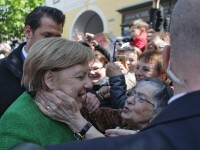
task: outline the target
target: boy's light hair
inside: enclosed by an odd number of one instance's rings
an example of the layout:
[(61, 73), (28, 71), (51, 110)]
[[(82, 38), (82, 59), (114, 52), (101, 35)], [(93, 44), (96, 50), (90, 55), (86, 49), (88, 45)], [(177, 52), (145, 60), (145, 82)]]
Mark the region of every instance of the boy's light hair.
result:
[(138, 20), (134, 20), (132, 23), (132, 26), (134, 26), (138, 28), (138, 29), (142, 29), (143, 28), (147, 31), (149, 27), (149, 25), (142, 19), (136, 19)]

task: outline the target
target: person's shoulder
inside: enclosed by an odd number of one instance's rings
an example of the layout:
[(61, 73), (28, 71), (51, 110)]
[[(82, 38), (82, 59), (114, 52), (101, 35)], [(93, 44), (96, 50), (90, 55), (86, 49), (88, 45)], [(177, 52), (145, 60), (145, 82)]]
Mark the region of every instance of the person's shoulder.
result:
[[(5, 75), (7, 71), (6, 67), (7, 69), (7, 65), (6, 61), (7, 57), (0, 59), (0, 73), (1, 71), (0, 76), (1, 77), (5, 76)], [(2, 77), (2, 79), (3, 79), (3, 78)]]
[[(2, 118), (11, 116), (11, 117), (15, 116), (15, 119), (18, 115), (19, 118), (24, 118), (21, 116), (27, 117), (27, 113), (31, 110), (34, 110), (36, 106), (34, 105), (36, 105), (32, 97), (26, 92), (25, 92), (21, 94), (12, 104), (6, 111), (2, 117)], [(32, 115), (33, 111), (32, 113), (29, 113), (29, 116)]]

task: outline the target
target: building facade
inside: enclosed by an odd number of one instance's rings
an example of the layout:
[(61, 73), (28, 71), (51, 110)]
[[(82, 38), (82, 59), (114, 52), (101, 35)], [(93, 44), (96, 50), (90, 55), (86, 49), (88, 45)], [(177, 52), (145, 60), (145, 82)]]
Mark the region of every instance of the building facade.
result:
[[(111, 33), (116, 36), (126, 36), (130, 34), (129, 30), (129, 26), (132, 21), (136, 19), (141, 18), (148, 21), (149, 16), (148, 12), (152, 4), (151, 0), (48, 0), (45, 2), (47, 6), (55, 7), (63, 11), (66, 16), (66, 20), (64, 28), (63, 37), (70, 39), (77, 33), (85, 33), (87, 32), (95, 34), (100, 32)], [(177, 0), (161, 0), (161, 4), (164, 8), (165, 15), (166, 14), (171, 11), (176, 1)]]

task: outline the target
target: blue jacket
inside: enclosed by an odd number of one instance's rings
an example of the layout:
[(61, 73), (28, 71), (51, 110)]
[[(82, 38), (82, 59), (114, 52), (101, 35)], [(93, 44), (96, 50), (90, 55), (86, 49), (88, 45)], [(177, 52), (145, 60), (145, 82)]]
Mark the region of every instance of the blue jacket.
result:
[(21, 57), (22, 48), (24, 47), (26, 43), (22, 43), (19, 47), (12, 51), (12, 52), (8, 57), (4, 57), (6, 58), (0, 60), (0, 117), (1, 117), (8, 107), (26, 90), (21, 86), (21, 82), (23, 71), (23, 61)]
[(127, 98), (126, 94), (127, 88), (124, 75), (120, 75), (118, 76), (114, 76), (109, 78), (110, 88), (111, 86), (110, 92), (111, 108), (115, 109), (119, 109), (124, 107), (125, 101)]

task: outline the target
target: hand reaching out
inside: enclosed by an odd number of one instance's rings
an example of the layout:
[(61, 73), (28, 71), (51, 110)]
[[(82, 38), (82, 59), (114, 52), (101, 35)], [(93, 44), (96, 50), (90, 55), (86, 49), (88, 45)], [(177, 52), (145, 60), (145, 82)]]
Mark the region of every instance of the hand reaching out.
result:
[(116, 63), (108, 63), (106, 66), (106, 76), (109, 77), (121, 75), (125, 74), (129, 71), (124, 67), (124, 65), (119, 62), (114, 62)]
[(99, 94), (105, 99), (110, 98), (110, 86), (102, 86), (98, 91)]
[(87, 93), (83, 96), (84, 101), (83, 102), (83, 106), (87, 109), (90, 114), (96, 110), (98, 107), (99, 109), (100, 103), (100, 102), (96, 96), (96, 95), (89, 92)]
[(126, 135), (135, 134), (139, 131), (129, 130), (117, 128), (115, 129), (109, 129), (105, 131), (106, 135), (109, 136), (117, 136)]

